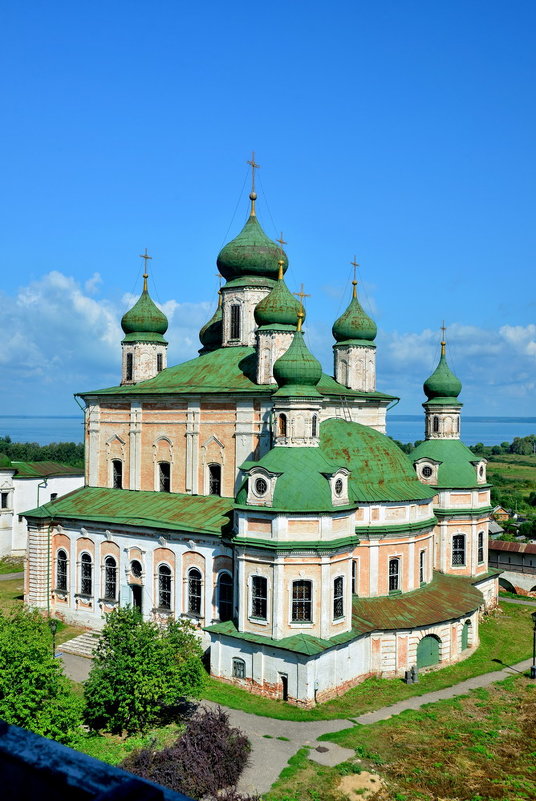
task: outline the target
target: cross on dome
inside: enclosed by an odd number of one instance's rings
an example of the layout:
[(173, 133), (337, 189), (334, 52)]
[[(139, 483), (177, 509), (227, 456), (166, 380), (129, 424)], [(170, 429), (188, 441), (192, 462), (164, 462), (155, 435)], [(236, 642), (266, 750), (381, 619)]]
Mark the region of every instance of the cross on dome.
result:
[(255, 189), (255, 170), (260, 168), (261, 165), (255, 161), (255, 153), (256, 152), (252, 151), (252, 158), (246, 162), (251, 166), (252, 177), (251, 184), (251, 191), (249, 197), (251, 201), (251, 205), (250, 216), (256, 216), (255, 203), (257, 196)]

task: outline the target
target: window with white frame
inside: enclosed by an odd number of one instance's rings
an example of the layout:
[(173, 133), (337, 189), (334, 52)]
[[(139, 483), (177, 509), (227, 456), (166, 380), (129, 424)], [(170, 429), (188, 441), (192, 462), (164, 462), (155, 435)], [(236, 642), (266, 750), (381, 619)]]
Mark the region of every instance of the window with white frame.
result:
[(352, 573), (352, 594), (357, 595), (358, 593), (358, 564), (357, 560), (352, 560), (352, 565), (351, 569)]
[(130, 382), (133, 378), (133, 353), (126, 353), (126, 380)]
[(478, 533), (477, 550), (477, 560), (480, 565), (484, 562), (484, 532), (482, 531)]
[(425, 583), (425, 551), (421, 549), (419, 556), (419, 578), (420, 584)]
[(397, 557), (389, 560), (388, 570), (389, 586), (389, 592), (393, 592), (400, 589), (400, 561)]
[(292, 622), (312, 622), (312, 582), (309, 580), (299, 580), (292, 583), (292, 613), (291, 618)]
[(68, 587), (68, 559), (66, 551), (62, 549), (57, 551), (56, 562), (56, 589), (62, 591), (67, 591)]
[(118, 459), (114, 459), (112, 462), (112, 488), (123, 488), (123, 465), (122, 461)]
[(208, 495), (221, 495), (221, 465), (214, 463), (208, 464)]
[(172, 572), (170, 566), (163, 564), (158, 567), (158, 606), (160, 609), (171, 610), (172, 606)]
[(240, 658), (233, 658), (232, 669), (232, 674), (234, 678), (243, 679), (245, 678), (245, 661)]
[(236, 304), (230, 306), (230, 340), (236, 340), (240, 339), (241, 333), (241, 312), (240, 305)]
[(80, 560), (80, 593), (83, 595), (91, 596), (93, 588), (92, 579), (93, 565), (91, 556), (87, 553), (82, 553)]
[(161, 372), (163, 369), (163, 354), (158, 352), (157, 357), (157, 372)]
[(0, 505), (2, 509), (8, 509), (9, 507), (9, 492), (1, 492), (0, 495)]
[(334, 579), (333, 586), (333, 616), (335, 620), (344, 617), (344, 576), (339, 576)]
[(110, 600), (116, 600), (117, 594), (117, 564), (115, 558), (109, 554), (104, 561), (104, 598)]
[(251, 617), (263, 620), (267, 620), (267, 578), (260, 576), (252, 576), (251, 581)]
[(159, 491), (164, 492), (170, 492), (171, 486), (170, 487), (171, 475), (171, 466), (169, 462), (163, 461), (158, 464), (159, 480)]
[(217, 589), (218, 609), (219, 619), (223, 622), (232, 619), (233, 613), (233, 581), (231, 575), (226, 572), (221, 572), (218, 578)]
[(461, 534), (457, 534), (453, 536), (452, 543), (452, 566), (460, 566), (465, 565), (465, 535)]
[(188, 612), (193, 615), (200, 615), (202, 606), (202, 576), (200, 570), (196, 568), (191, 568), (188, 573)]

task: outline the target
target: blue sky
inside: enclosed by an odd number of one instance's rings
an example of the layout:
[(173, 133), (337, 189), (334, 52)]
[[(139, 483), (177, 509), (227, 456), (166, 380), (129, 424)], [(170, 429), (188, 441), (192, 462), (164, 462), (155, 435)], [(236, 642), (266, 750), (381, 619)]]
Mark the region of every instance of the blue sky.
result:
[(215, 259), (222, 244), (238, 232), (247, 214), (247, 159), (253, 148), (260, 163), (258, 212), (268, 235), (285, 234), (290, 264), (287, 281), (294, 291), (302, 281), (308, 293), (308, 341), (328, 369), (331, 361), (331, 324), (347, 303), (353, 253), (361, 264), (360, 298), (378, 324), (378, 387), (402, 397), (397, 412), (420, 413), (423, 381), (437, 363), (441, 320), (448, 322), (449, 360), (463, 382), (467, 414), (535, 415), (536, 307), (534, 274), (536, 9), (532, 2), (273, 2), (261, 5), (241, 2), (105, 2), (31, 2), (1, 6), (3, 45), (0, 57), (2, 81), (1, 213), (3, 274), (0, 319), (4, 333), (0, 361), (3, 376), (2, 413), (73, 413), (72, 392), (114, 384), (119, 374), (120, 316), (141, 286), (139, 253), (146, 247), (153, 254), (151, 290), (170, 315), (170, 361), (195, 355), (198, 330), (212, 312), (217, 286)]

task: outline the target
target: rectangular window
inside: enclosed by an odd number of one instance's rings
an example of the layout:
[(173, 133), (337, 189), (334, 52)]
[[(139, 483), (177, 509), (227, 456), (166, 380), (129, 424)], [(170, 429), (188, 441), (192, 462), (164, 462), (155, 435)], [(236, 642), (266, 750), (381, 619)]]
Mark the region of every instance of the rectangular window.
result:
[(209, 492), (210, 495), (221, 495), (221, 466), (218, 464), (208, 464)]
[(241, 335), (240, 314), (240, 305), (232, 305), (230, 308), (231, 317), (230, 320), (230, 339), (235, 340), (239, 340)]
[(484, 561), (484, 532), (478, 532), (478, 552), (477, 559), (479, 564), (482, 564)]
[(159, 465), (159, 490), (162, 492), (170, 492), (170, 462), (160, 462)]
[(51, 493), (50, 497), (50, 501), (52, 501), (56, 500), (58, 493)]
[(233, 658), (233, 677), (241, 679), (245, 679), (245, 663), (243, 659), (237, 658)]
[(92, 562), (91, 557), (87, 554), (82, 554), (80, 567), (81, 571), (81, 584), (80, 586), (81, 594), (91, 596), (92, 594)]
[(161, 372), (163, 369), (163, 356), (161, 353), (157, 354), (157, 372)]
[(112, 484), (113, 488), (122, 488), (123, 484), (123, 465), (121, 460), (116, 459), (112, 461)]
[(333, 615), (334, 619), (342, 618), (344, 615), (344, 578), (340, 576), (334, 579), (333, 588), (334, 595), (333, 598)]
[(352, 560), (352, 594), (357, 595), (358, 593), (357, 582), (357, 578), (358, 564), (357, 560)]
[(109, 555), (105, 560), (105, 568), (104, 566), (105, 580), (104, 585), (105, 589), (104, 598), (110, 600), (116, 600), (117, 590), (117, 568), (115, 559)]
[(133, 353), (126, 353), (126, 381), (132, 381), (133, 377)]
[(160, 565), (158, 573), (158, 586), (159, 608), (170, 610), (171, 606), (172, 594), (171, 590), (172, 586), (172, 576), (171, 569), (166, 565)]
[(252, 576), (251, 595), (251, 616), (258, 619), (267, 620), (267, 579), (260, 576)]
[(1, 495), (1, 507), (2, 509), (6, 509), (8, 508), (9, 500), (9, 493), (7, 492), (2, 492)]
[(56, 589), (62, 591), (67, 591), (67, 564), (68, 566), (66, 551), (60, 550), (57, 555), (56, 578)]
[(202, 597), (202, 576), (200, 571), (196, 568), (191, 568), (188, 574), (188, 612), (193, 615), (201, 615)]
[(389, 561), (389, 592), (393, 592), (399, 590), (399, 559), (393, 559)]
[(292, 622), (312, 622), (312, 582), (307, 580), (294, 581), (292, 587)]
[(421, 551), (419, 558), (419, 580), (421, 584), (425, 583), (425, 551)]
[(465, 535), (454, 535), (452, 542), (452, 565), (454, 566), (465, 565)]

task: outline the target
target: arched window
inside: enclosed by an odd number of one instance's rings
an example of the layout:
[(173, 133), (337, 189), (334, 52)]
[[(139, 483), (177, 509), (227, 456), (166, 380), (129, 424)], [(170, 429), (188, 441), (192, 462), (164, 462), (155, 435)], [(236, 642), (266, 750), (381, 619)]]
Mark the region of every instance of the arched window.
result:
[(287, 436), (287, 416), (283, 413), (278, 416), (278, 436), (283, 437)]
[(433, 432), (435, 433), (439, 432), (439, 417), (435, 416), (433, 418)]
[(463, 651), (468, 648), (470, 644), (471, 625), (471, 621), (466, 621), (463, 626), (462, 630), (461, 639), (461, 647)]
[(217, 591), (219, 618), (222, 622), (232, 619), (233, 613), (233, 581), (231, 576), (227, 572), (222, 572), (218, 577)]
[(240, 658), (233, 658), (232, 669), (232, 674), (234, 678), (243, 679), (245, 678), (245, 661)]
[(141, 578), (142, 574), (142, 564), (137, 560), (135, 559), (131, 561), (130, 568), (131, 575), (135, 578)]
[(452, 566), (461, 565), (465, 565), (465, 535), (461, 534), (453, 535), (452, 546)]
[(400, 564), (400, 560), (397, 558), (389, 560), (388, 568), (389, 572), (389, 592), (391, 592), (399, 590), (400, 578), (399, 572)]
[(104, 589), (105, 587), (104, 598), (115, 601), (117, 596), (117, 568), (116, 561), (113, 556), (107, 556), (105, 559), (104, 570), (105, 576)]
[(112, 462), (112, 488), (122, 488), (123, 484), (123, 464), (121, 460), (115, 459)]
[(88, 553), (84, 553), (81, 555), (80, 566), (80, 590), (81, 594), (91, 596), (92, 594), (92, 558)]
[(221, 495), (221, 465), (213, 463), (208, 465), (208, 487), (209, 495)]
[(160, 352), (157, 355), (157, 372), (161, 372), (163, 369), (163, 356)]
[(344, 579), (341, 575), (334, 579), (333, 586), (333, 615), (334, 619), (342, 618), (344, 615)]
[(188, 612), (193, 615), (201, 615), (202, 595), (202, 579), (201, 572), (196, 568), (191, 568), (188, 574)]
[(230, 340), (240, 340), (241, 334), (240, 305), (236, 304), (230, 306)]
[(312, 622), (312, 582), (308, 580), (299, 580), (292, 583), (292, 622)]
[(421, 550), (419, 556), (419, 578), (420, 584), (425, 583), (425, 551)]
[(164, 492), (170, 492), (170, 462), (161, 462), (158, 464), (159, 478), (159, 491)]
[(126, 377), (125, 375), (127, 381), (132, 381), (133, 377), (133, 353), (127, 353), (126, 356)]
[(352, 560), (352, 594), (357, 595), (358, 583), (358, 574), (357, 572), (358, 564), (357, 560)]
[(251, 580), (251, 617), (263, 620), (267, 620), (267, 578), (260, 576), (253, 576)]
[(477, 550), (477, 560), (480, 565), (485, 561), (484, 558), (484, 532), (482, 531), (478, 533)]
[(317, 415), (315, 413), (312, 417), (311, 429), (311, 433), (312, 437), (316, 437), (317, 435), (318, 421)]
[(56, 563), (56, 589), (63, 591), (68, 591), (67, 571), (68, 561), (66, 552), (62, 549), (57, 552)]
[(172, 573), (171, 568), (167, 565), (163, 564), (158, 567), (158, 605), (160, 609), (170, 610), (172, 607), (171, 600), (172, 602), (172, 594), (171, 590), (172, 586)]

